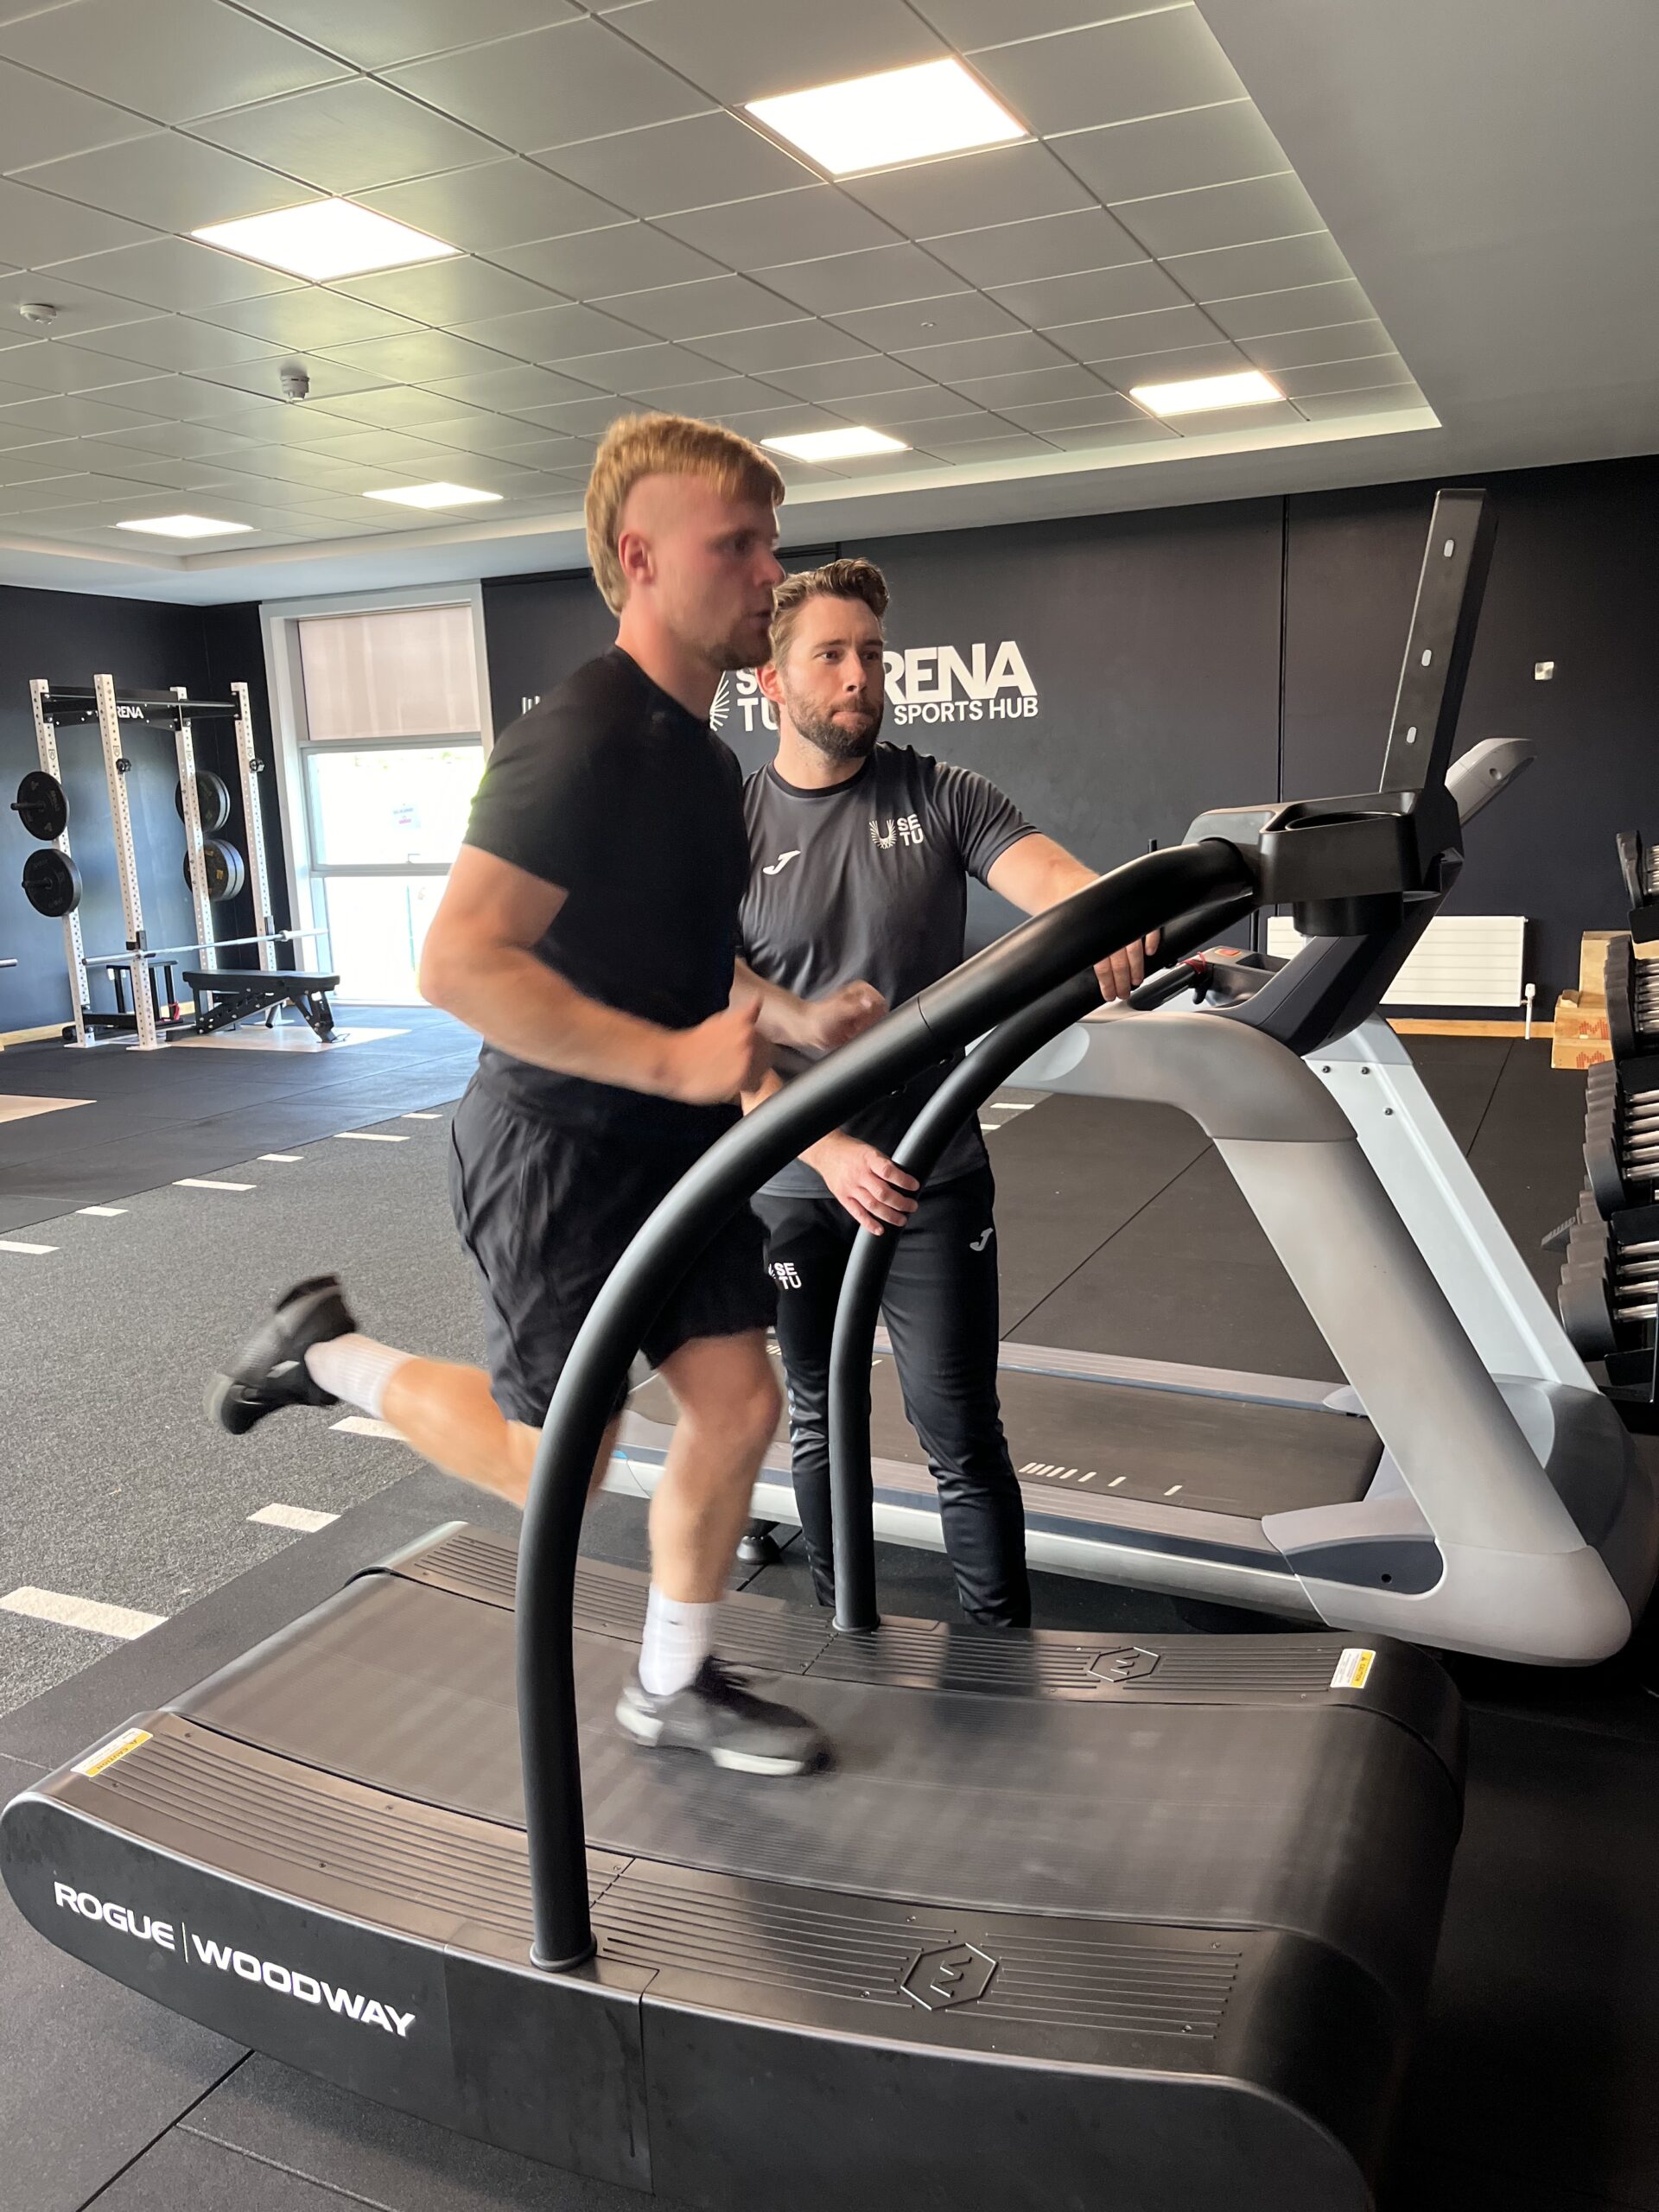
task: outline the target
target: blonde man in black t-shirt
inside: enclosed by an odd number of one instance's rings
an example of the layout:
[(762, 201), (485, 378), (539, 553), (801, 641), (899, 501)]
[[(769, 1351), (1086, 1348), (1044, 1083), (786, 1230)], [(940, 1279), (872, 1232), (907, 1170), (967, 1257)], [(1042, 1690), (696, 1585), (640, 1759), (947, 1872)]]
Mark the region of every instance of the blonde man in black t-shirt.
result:
[[(752, 874), (741, 912), (743, 956), (759, 976), (796, 994), (832, 993), (856, 976), (897, 1006), (962, 962), (969, 877), (1034, 914), (1093, 881), (1096, 873), (1039, 831), (986, 777), (879, 739), (884, 705), (885, 579), (868, 560), (842, 559), (787, 579), (776, 595), (771, 660), (759, 679), (779, 720), (777, 758), (744, 786)], [(947, 1070), (937, 1068), (822, 1140), (775, 1175), (754, 1201), (767, 1231), (767, 1262), (779, 1287), (776, 1329), (787, 1376), (794, 1491), (817, 1596), (834, 1602), (827, 1411), (830, 1354), (837, 1298), (856, 1230), (901, 1234), (882, 1302), (906, 1408), (938, 1486), (943, 1532), (964, 1613), (983, 1627), (1015, 1627), (1030, 1622), (1021, 1497), (1001, 1427), (997, 1388), (998, 1285), (990, 1162), (975, 1120), (953, 1138), (922, 1192), (890, 1154)], [(745, 1095), (752, 1107), (820, 1055), (785, 1039), (765, 1077)], [(1103, 997), (1122, 998), (1144, 974), (1144, 948), (1137, 943), (1099, 964)]]
[[(759, 1077), (772, 1045), (819, 1052), (855, 1033), (884, 1009), (876, 993), (856, 982), (812, 1007), (736, 964), (737, 911), (748, 872), (738, 765), (707, 720), (721, 674), (767, 658), (781, 479), (760, 451), (729, 431), (661, 415), (620, 423), (600, 448), (588, 494), (588, 545), (597, 582), (619, 620), (617, 645), (569, 679), (496, 744), (421, 962), (421, 989), (484, 1039), (478, 1071), (454, 1119), (450, 1179), (454, 1213), (485, 1294), (490, 1373), (410, 1356), (359, 1334), (334, 1276), (312, 1279), (291, 1290), (209, 1394), (213, 1410), (236, 1433), (283, 1407), (348, 1402), (386, 1421), (435, 1465), (523, 1504), (558, 1372), (593, 1300), (637, 1229), (709, 1143), (737, 1118), (736, 1094)], [(702, 1751), (721, 1764), (757, 1773), (796, 1774), (822, 1759), (823, 1739), (804, 1717), (748, 1694), (713, 1655), (714, 1621), (779, 1404), (765, 1341), (772, 1306), (758, 1227), (747, 1210), (726, 1224), (670, 1294), (643, 1347), (673, 1392), (681, 1414), (650, 1516), (653, 1574), (639, 1668), (617, 1708), (620, 1723), (639, 1741)]]

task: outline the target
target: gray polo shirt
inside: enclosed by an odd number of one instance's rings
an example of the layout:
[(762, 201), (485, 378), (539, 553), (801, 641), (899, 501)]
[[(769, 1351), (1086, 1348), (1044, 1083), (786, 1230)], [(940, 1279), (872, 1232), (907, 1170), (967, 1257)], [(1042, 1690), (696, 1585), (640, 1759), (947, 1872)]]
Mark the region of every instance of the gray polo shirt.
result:
[[(868, 981), (896, 1007), (949, 972), (963, 959), (968, 876), (984, 881), (997, 858), (1033, 827), (995, 785), (972, 772), (882, 741), (853, 778), (829, 789), (807, 791), (787, 785), (770, 765), (749, 777), (742, 792), (752, 868), (740, 915), (740, 950), (757, 975), (806, 999), (821, 998), (851, 981)], [(948, 1071), (939, 1068), (847, 1123), (849, 1132), (890, 1153)], [(977, 1123), (971, 1121), (950, 1146), (931, 1180), (938, 1182), (973, 1171), (987, 1160)], [(765, 1186), (769, 1194), (823, 1197), (826, 1186), (817, 1173), (797, 1160)], [(779, 1047), (774, 1059), (785, 1080), (808, 1065), (810, 1056)]]

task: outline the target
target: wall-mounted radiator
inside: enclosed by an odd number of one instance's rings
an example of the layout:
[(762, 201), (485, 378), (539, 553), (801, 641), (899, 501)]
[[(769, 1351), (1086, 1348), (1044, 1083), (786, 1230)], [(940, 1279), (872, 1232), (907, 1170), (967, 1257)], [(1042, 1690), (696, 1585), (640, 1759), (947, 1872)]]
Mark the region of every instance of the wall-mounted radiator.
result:
[[(1526, 921), (1524, 916), (1436, 915), (1382, 1001), (1386, 1006), (1465, 1007), (1516, 1007), (1522, 1001)], [(1268, 918), (1267, 951), (1287, 958), (1305, 942), (1287, 914)]]

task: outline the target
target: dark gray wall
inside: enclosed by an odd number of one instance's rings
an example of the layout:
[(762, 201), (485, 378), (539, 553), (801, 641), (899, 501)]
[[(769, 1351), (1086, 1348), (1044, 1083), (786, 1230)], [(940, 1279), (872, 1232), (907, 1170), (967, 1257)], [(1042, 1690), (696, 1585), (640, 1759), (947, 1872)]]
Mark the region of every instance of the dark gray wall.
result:
[[(882, 564), (894, 592), (888, 628), (895, 649), (953, 645), (967, 669), (982, 645), (987, 672), (1003, 643), (1016, 644), (1036, 702), (1017, 715), (955, 695), (891, 707), (887, 734), (989, 773), (1045, 828), (1101, 868), (1178, 837), (1201, 807), (1224, 802), (1332, 795), (1376, 787), (1434, 486), (1421, 484), (852, 544)], [(1535, 740), (1538, 763), (1474, 829), (1454, 910), (1525, 913), (1534, 920), (1529, 970), (1546, 1003), (1576, 976), (1580, 931), (1622, 920), (1612, 837), (1620, 827), (1659, 830), (1659, 628), (1649, 607), (1659, 567), (1659, 462), (1647, 460), (1496, 476), (1497, 545), (1459, 740), (1506, 733)], [(586, 575), (516, 579), (484, 587), (498, 728), (613, 634), (603, 605)], [(756, 703), (740, 685), (721, 731), (750, 768), (769, 751)], [(982, 895), (969, 925), (977, 940), (1006, 924), (1007, 910)], [(1557, 663), (1553, 683), (1533, 681), (1538, 660)], [(821, 556), (790, 551), (791, 567)]]
[[(257, 608), (175, 608), (151, 602), (0, 587), (0, 798), (9, 804), (23, 772), (39, 765), (27, 685), (36, 676), (61, 684), (86, 685), (95, 672), (112, 672), (119, 688), (149, 689), (183, 683), (199, 696), (219, 696), (233, 677), (248, 681), (262, 744), (269, 756), (270, 736)], [(128, 785), (148, 939), (154, 944), (180, 944), (194, 936), (194, 920), (182, 875), (183, 832), (174, 803), (177, 768), (170, 733), (132, 724), (127, 730)], [(60, 924), (35, 914), (19, 888), (23, 862), (34, 846), (7, 805), (0, 803), (0, 954), (17, 958), (17, 969), (0, 971), (0, 1032), (67, 1021), (71, 1007)], [(93, 951), (120, 948), (125, 938), (101, 750), (95, 726), (60, 733), (60, 764), (71, 810), (70, 841), (86, 886), (81, 914), (86, 945)], [(245, 848), (229, 725), (200, 725), (196, 731), (198, 760), (227, 778), (233, 793), (232, 820), (222, 836)], [(253, 929), (251, 902), (246, 896), (219, 910), (222, 936), (245, 935)], [(93, 982), (93, 1004), (112, 1007), (109, 985), (101, 976)]]

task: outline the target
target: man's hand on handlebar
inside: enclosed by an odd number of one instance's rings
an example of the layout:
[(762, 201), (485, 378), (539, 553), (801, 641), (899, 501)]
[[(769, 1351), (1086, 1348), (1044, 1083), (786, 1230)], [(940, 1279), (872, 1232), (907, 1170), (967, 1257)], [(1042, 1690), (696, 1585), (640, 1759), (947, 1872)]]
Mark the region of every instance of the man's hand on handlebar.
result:
[(1095, 972), (1099, 982), (1103, 999), (1107, 1004), (1128, 1000), (1132, 990), (1143, 981), (1158, 952), (1161, 932), (1154, 931), (1142, 940), (1137, 940), (1115, 952), (1096, 964)]

